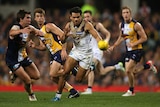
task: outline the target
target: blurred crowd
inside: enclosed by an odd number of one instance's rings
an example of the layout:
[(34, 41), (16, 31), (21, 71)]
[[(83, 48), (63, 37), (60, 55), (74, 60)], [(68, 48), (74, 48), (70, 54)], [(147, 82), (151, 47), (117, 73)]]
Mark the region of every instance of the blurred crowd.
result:
[[(143, 44), (144, 46), (145, 53), (144, 57), (144, 61), (142, 63), (146, 62), (148, 60), (153, 60), (154, 63), (158, 70), (159, 72), (160, 70), (160, 14), (152, 11), (150, 7), (141, 6), (138, 11), (134, 16), (134, 18), (140, 22), (143, 26), (148, 37), (148, 41)], [(15, 13), (11, 13), (7, 18), (3, 19), (3, 18), (0, 14), (0, 85), (11, 85), (8, 74), (9, 74), (9, 70), (7, 66), (6, 65), (4, 58), (5, 58), (5, 51), (7, 47), (8, 32), (13, 23), (15, 23)], [(54, 85), (54, 84), (50, 79), (48, 74), (49, 70), (49, 53), (46, 51), (40, 51), (28, 48), (28, 52), (30, 57), (34, 61), (38, 68), (41, 74), (41, 78), (37, 81), (34, 82), (34, 84), (41, 85)], [(117, 39), (119, 35), (119, 30), (118, 26), (121, 20), (121, 16), (120, 12), (111, 13), (110, 9), (105, 8), (101, 13), (95, 15), (94, 20), (97, 21), (102, 22), (103, 25), (110, 31), (111, 35), (111, 39), (109, 44), (112, 45)], [(128, 84), (127, 81), (127, 77), (125, 73), (120, 71), (113, 71), (103, 76), (98, 75), (98, 73), (95, 74), (97, 74), (95, 80), (95, 85), (107, 86), (110, 85), (124, 85)], [(46, 22), (53, 22), (63, 30), (64, 26), (69, 19), (69, 14), (67, 10), (66, 11), (62, 11), (59, 9), (47, 9), (46, 12)], [(151, 86), (159, 86), (160, 84), (160, 73), (156, 74), (148, 70), (140, 73), (136, 75), (136, 85)], [(117, 47), (112, 53), (109, 53), (105, 52), (103, 60), (105, 66), (113, 65), (120, 61), (124, 63), (124, 54), (126, 50), (125, 51), (124, 43), (123, 43)], [(77, 84), (74, 80), (74, 76), (71, 75), (68, 79), (69, 83), (73, 84)], [(68, 53), (70, 51), (72, 42), (69, 42), (67, 49)], [(15, 84), (20, 85), (24, 83), (18, 79), (15, 82)], [(88, 82), (84, 80), (85, 81), (81, 84), (85, 84)]]

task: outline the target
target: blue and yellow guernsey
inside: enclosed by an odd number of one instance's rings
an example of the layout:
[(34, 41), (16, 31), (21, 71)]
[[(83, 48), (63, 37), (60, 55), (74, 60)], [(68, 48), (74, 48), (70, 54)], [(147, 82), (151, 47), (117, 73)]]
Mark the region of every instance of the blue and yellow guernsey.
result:
[[(123, 37), (125, 38), (126, 44), (129, 43), (133, 43), (137, 41), (138, 41), (139, 37), (139, 36), (135, 30), (134, 27), (135, 23), (137, 23), (137, 21), (133, 19), (132, 19), (130, 23), (126, 23), (122, 22), (121, 26), (122, 36)], [(126, 47), (127, 49), (127, 51), (129, 51), (141, 49), (143, 48), (142, 45), (143, 44), (138, 44), (138, 45), (132, 48), (128, 47)]]
[(43, 25), (41, 29), (41, 30), (44, 34), (45, 35), (40, 37), (40, 38), (42, 41), (46, 46), (49, 50), (52, 55), (57, 52), (57, 51), (62, 50), (62, 44), (60, 40), (58, 39), (57, 35), (53, 34), (54, 33), (48, 32), (46, 30), (46, 25)]

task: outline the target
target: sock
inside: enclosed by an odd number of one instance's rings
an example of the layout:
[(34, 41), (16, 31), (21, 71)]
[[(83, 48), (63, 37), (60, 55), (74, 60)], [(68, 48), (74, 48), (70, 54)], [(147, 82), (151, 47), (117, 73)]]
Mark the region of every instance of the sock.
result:
[(70, 93), (71, 88), (72, 89), (74, 88), (69, 84), (66, 82), (64, 88), (68, 90)]
[(119, 70), (120, 68), (119, 64), (115, 64), (117, 65), (114, 65), (116, 70)]
[(92, 87), (90, 86), (88, 86), (87, 91), (93, 92), (92, 91)]
[(76, 76), (78, 69), (79, 68), (75, 67), (71, 70), (73, 75)]
[(24, 87), (26, 91), (29, 95), (33, 93), (32, 88), (31, 89), (32, 85), (30, 84), (25, 84)]
[(28, 95), (30, 96), (35, 95), (33, 94), (35, 93), (31, 93), (31, 94)]
[(151, 65), (147, 64), (142, 65), (144, 66), (144, 69), (149, 69), (151, 67), (149, 66)]
[(56, 93), (55, 97), (61, 98), (62, 94), (63, 93), (57, 92)]
[(131, 93), (134, 93), (134, 87), (130, 87), (129, 90), (133, 92)]

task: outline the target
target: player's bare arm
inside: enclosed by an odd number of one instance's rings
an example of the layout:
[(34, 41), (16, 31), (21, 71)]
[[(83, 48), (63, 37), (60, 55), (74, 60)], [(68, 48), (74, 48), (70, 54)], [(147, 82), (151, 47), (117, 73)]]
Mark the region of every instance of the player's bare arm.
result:
[(65, 60), (66, 59), (68, 55), (66, 50), (67, 46), (67, 42), (63, 44), (62, 47), (61, 56), (62, 60)]
[(34, 32), (35, 36), (44, 36), (44, 33), (38, 29), (31, 25), (29, 25), (29, 27), (31, 30), (31, 32)]
[(27, 33), (28, 35), (31, 31), (30, 27), (26, 27), (22, 29), (19, 29), (21, 28), (17, 25), (14, 25), (9, 32), (9, 35), (12, 40), (14, 37), (15, 36), (22, 33)]
[(121, 27), (121, 22), (119, 25), (120, 33), (119, 31), (119, 36), (117, 40), (114, 44), (113, 46), (112, 44), (112, 46), (108, 48), (108, 51), (113, 51), (113, 49), (121, 43), (124, 39), (122, 36)]
[(72, 35), (70, 31), (70, 23), (68, 22), (63, 30), (64, 32), (63, 37), (61, 39), (62, 43), (65, 43), (67, 38)]
[(86, 21), (85, 26), (85, 31), (88, 31), (97, 41), (97, 42), (101, 40), (102, 40), (101, 36), (100, 36), (91, 23)]
[(132, 47), (133, 47), (146, 41), (147, 40), (147, 36), (141, 24), (137, 22), (134, 27), (136, 31), (140, 38), (137, 40), (139, 41), (137, 41), (132, 44), (131, 43)]
[(46, 26), (46, 30), (47, 32), (51, 32), (55, 34), (60, 38), (62, 38), (64, 34), (64, 32), (58, 27), (54, 24), (52, 23), (48, 23)]
[(111, 35), (109, 31), (104, 27), (102, 23), (98, 23), (96, 27), (97, 30), (103, 35), (105, 35), (105, 39), (108, 43), (109, 42)]

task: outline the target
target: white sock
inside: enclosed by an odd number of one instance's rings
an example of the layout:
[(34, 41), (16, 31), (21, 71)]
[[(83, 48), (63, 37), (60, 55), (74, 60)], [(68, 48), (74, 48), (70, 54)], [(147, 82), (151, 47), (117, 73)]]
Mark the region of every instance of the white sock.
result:
[(56, 93), (56, 97), (61, 98), (62, 94)]
[(116, 70), (119, 70), (121, 68), (119, 64), (115, 64), (117, 65), (114, 65)]
[(92, 88), (87, 88), (87, 91), (92, 92)]

